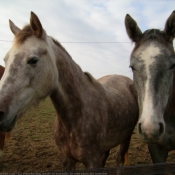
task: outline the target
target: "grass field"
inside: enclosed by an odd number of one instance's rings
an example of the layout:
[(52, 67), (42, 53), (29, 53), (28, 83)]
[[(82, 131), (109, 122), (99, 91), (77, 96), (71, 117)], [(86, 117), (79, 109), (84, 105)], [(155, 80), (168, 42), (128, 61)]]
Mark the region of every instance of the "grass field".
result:
[[(56, 114), (52, 104), (49, 98), (44, 99), (37, 107), (33, 108), (23, 115), (18, 121), (18, 123), (12, 133), (12, 138), (10, 142), (5, 146), (5, 150), (4, 155), (0, 161), (0, 172), (46, 172), (54, 172), (62, 170), (62, 166), (60, 153), (55, 143), (52, 130), (53, 125), (55, 120)], [(147, 145), (142, 142), (139, 137), (135, 131), (132, 137), (129, 153), (131, 165), (144, 164), (150, 164), (151, 162), (150, 156), (147, 147)], [(106, 163), (106, 167), (115, 167), (115, 160), (116, 156), (117, 148), (111, 149), (110, 155)], [(175, 162), (175, 153), (171, 151), (167, 162)], [(78, 164), (77, 168), (80, 169), (84, 168), (83, 164)]]

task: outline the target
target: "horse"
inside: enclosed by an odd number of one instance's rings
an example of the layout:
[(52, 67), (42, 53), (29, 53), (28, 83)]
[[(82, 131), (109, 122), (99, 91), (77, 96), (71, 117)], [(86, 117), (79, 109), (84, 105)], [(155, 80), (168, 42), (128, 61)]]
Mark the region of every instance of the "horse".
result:
[(108, 75), (96, 80), (89, 72), (83, 72), (79, 65), (78, 66), (63, 46), (56, 40), (52, 37), (47, 35), (38, 17), (35, 13), (31, 12), (30, 20), (30, 24), (26, 25), (23, 29), (18, 28), (11, 20), (9, 20), (11, 32), (15, 35), (14, 42), (11, 49), (7, 53), (4, 59), (6, 67), (4, 75), (0, 83), (0, 131), (11, 131), (14, 127), (16, 122), (21, 115), (32, 106), (36, 106), (41, 100), (49, 96), (52, 102), (57, 114), (54, 125), (53, 130), (55, 141), (61, 152), (61, 156), (63, 159), (63, 170), (75, 170), (77, 161), (83, 163), (87, 169), (91, 168), (104, 167), (107, 158), (109, 154), (110, 149), (120, 145), (120, 149), (117, 158), (117, 165), (125, 163), (124, 157), (127, 152), (132, 134), (138, 119), (138, 107), (136, 95), (132, 80), (127, 77), (120, 75)]
[(0, 66), (0, 79), (1, 79), (4, 73), (5, 69), (1, 64)]
[[(6, 143), (10, 141), (11, 139), (11, 132), (1, 132), (0, 130), (0, 157), (2, 157), (5, 144)], [(0, 79), (1, 79), (4, 73), (5, 68), (4, 67), (0, 65)]]
[(166, 21), (164, 30), (154, 29), (149, 29), (142, 33), (138, 25), (134, 19), (128, 14), (126, 15), (125, 20), (125, 24), (127, 33), (129, 37), (135, 44), (135, 46), (131, 54), (130, 62), (130, 66), (132, 70), (133, 74), (133, 79), (138, 98), (139, 112), (139, 119), (137, 127), (139, 134), (144, 142), (148, 143), (148, 147), (153, 163), (165, 163), (168, 156), (168, 152), (175, 149), (175, 107), (174, 109), (175, 101), (175, 54), (173, 46), (173, 40), (175, 36), (175, 11), (173, 11)]

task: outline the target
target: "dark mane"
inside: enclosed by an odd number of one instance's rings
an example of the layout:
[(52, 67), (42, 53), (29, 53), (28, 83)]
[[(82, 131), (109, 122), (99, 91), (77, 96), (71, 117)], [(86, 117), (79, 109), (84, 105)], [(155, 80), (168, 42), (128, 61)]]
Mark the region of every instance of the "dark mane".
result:
[(28, 38), (33, 35), (33, 31), (30, 26), (31, 25), (26, 25), (15, 37), (15, 41), (17, 44), (21, 44)]
[(57, 41), (57, 40), (50, 36), (47, 36), (51, 38), (56, 45), (60, 48), (70, 57), (72, 57), (70, 55), (66, 50), (60, 43), (60, 42)]
[(134, 49), (135, 50), (141, 45), (147, 41), (150, 40), (154, 40), (160, 43), (161, 43), (166, 46), (169, 44), (167, 40), (166, 39), (164, 32), (157, 29), (150, 29), (148, 30), (147, 30), (143, 33), (141, 38), (136, 45)]
[(100, 92), (103, 92), (104, 88), (102, 84), (88, 72), (84, 72), (84, 74), (86, 77), (89, 83), (90, 82), (92, 85), (93, 86), (97, 88), (103, 90)]
[(88, 72), (84, 72), (84, 73), (88, 79), (91, 83), (97, 82), (97, 80)]

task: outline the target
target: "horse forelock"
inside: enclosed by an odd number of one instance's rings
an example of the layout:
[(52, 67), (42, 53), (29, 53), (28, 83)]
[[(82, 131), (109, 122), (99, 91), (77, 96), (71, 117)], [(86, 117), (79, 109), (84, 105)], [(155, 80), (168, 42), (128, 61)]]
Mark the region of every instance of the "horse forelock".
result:
[(170, 45), (169, 44), (169, 43), (165, 36), (164, 32), (159, 30), (160, 29), (150, 29), (148, 30), (147, 30), (143, 33), (141, 38), (140, 39), (136, 44), (134, 49), (133, 52), (137, 50), (142, 44), (149, 40), (152, 41), (156, 41), (166, 46)]
[(34, 34), (32, 29), (30, 25), (25, 25), (27, 26), (23, 26), (25, 27), (21, 30), (20, 31), (15, 37), (15, 43), (17, 44), (21, 44), (28, 38)]

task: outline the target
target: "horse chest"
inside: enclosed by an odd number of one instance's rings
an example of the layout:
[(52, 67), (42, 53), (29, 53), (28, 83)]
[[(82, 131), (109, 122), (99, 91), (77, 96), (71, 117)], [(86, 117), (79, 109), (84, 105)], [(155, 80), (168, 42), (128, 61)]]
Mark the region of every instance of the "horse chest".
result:
[(73, 158), (80, 157), (81, 157), (82, 151), (82, 147), (84, 146), (81, 146), (84, 140), (82, 135), (83, 134), (79, 132), (78, 133), (77, 128), (72, 129), (65, 127), (65, 125), (57, 119), (58, 120), (55, 125), (54, 128), (54, 134), (56, 143), (60, 149), (63, 154), (69, 157), (75, 157)]

